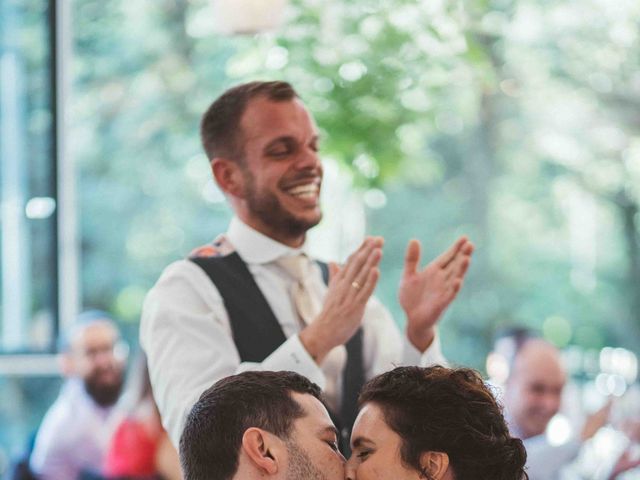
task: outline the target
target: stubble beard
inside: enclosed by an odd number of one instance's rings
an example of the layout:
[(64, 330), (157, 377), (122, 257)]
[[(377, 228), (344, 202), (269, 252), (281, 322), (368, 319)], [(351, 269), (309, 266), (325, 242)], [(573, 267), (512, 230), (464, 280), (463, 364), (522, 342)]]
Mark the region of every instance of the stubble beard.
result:
[(277, 232), (281, 233), (290, 238), (300, 237), (305, 235), (307, 231), (315, 226), (319, 223), (320, 217), (315, 221), (310, 222), (296, 217), (289, 212), (282, 206), (280, 201), (274, 193), (268, 191), (259, 193), (255, 187), (255, 179), (252, 173), (248, 169), (244, 169), (245, 182), (247, 186), (246, 193), (246, 199), (249, 210), (265, 225), (267, 225)]
[(299, 448), (291, 442), (287, 442), (287, 447), (289, 455), (289, 468), (288, 468), (286, 480), (327, 480), (327, 477), (313, 463), (307, 454), (303, 449)]

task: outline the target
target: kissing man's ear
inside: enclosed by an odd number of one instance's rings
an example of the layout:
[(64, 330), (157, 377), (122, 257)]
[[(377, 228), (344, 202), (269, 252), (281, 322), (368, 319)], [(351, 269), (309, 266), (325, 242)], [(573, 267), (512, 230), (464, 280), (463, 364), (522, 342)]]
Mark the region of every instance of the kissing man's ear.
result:
[(283, 472), (286, 467), (287, 453), (287, 448), (285, 442), (275, 435), (259, 428), (253, 427), (246, 430), (243, 435), (241, 448), (243, 456), (249, 460), (254, 466), (266, 475), (275, 475), (279, 472)]

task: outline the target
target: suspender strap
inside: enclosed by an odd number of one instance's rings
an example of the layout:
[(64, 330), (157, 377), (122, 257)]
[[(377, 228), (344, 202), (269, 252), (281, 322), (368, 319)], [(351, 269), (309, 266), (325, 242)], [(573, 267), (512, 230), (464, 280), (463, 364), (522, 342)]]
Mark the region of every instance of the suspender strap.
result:
[(235, 252), (229, 255), (218, 257), (198, 257), (190, 259), (203, 269), (219, 291), (229, 316), (234, 342), (239, 353), (241, 362), (261, 362), (286, 341), (285, 335), (273, 312), (243, 260)]

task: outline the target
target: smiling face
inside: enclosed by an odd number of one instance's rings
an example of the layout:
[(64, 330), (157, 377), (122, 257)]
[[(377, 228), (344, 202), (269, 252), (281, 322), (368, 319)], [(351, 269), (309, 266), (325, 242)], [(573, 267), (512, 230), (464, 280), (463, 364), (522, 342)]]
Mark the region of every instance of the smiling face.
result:
[(288, 459), (287, 480), (301, 479), (314, 480), (344, 480), (344, 458), (337, 448), (337, 431), (330, 418), (326, 409), (319, 400), (308, 394), (293, 393), (292, 397), (303, 409), (306, 415), (294, 421), (293, 430), (287, 442)]
[(566, 382), (566, 377), (558, 351), (551, 345), (541, 340), (529, 340), (522, 348), (515, 360), (512, 372), (507, 382), (505, 397), (505, 405), (524, 438), (529, 438), (544, 433), (550, 420), (560, 409), (563, 389)]
[(349, 480), (368, 480), (381, 479), (416, 480), (420, 478), (420, 472), (414, 469), (407, 468), (402, 462), (400, 452), (402, 441), (401, 437), (389, 427), (385, 421), (382, 409), (374, 403), (367, 403), (361, 410), (355, 422), (351, 438), (352, 454), (347, 464), (345, 477)]
[(273, 239), (292, 246), (299, 246), (304, 240), (306, 231), (319, 223), (322, 217), (319, 198), (323, 171), (318, 154), (318, 138), (317, 129), (312, 118), (298, 99), (283, 101), (272, 101), (262, 96), (251, 100), (240, 121), (242, 139), (244, 144), (243, 159), (236, 165), (241, 171), (242, 182), (241, 193), (233, 200), (236, 213), (248, 225)]

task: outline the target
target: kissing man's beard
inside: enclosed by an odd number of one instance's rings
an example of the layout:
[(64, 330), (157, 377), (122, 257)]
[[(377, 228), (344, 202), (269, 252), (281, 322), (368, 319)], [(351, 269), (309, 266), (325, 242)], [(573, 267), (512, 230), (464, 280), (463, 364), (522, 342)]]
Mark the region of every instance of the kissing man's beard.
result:
[(289, 455), (289, 465), (286, 480), (326, 480), (327, 477), (313, 463), (305, 451), (294, 444), (290, 442), (286, 442)]

